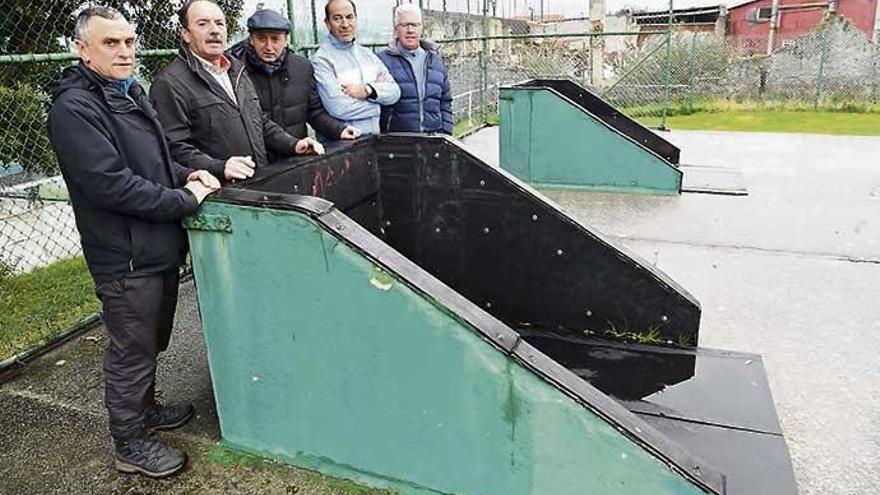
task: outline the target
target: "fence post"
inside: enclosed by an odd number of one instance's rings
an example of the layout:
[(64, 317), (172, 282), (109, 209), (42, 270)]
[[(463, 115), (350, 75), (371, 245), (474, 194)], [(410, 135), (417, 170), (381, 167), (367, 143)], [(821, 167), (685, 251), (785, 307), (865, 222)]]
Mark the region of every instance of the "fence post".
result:
[[(880, 74), (878, 74), (878, 64), (880, 64), (877, 57), (880, 57), (880, 40), (873, 42), (872, 48), (873, 54), (871, 58), (872, 62), (870, 79), (871, 83), (870, 101), (873, 103), (877, 101), (878, 97), (878, 83), (880, 83)], [(878, 7), (878, 11), (880, 11), (880, 7)]]
[(771, 9), (768, 42), (766, 53), (768, 57), (772, 55), (776, 47), (776, 42), (779, 24), (779, 0), (772, 0)]
[(816, 92), (814, 102), (814, 110), (818, 110), (819, 101), (821, 97), (821, 93), (823, 82), (826, 60), (828, 55), (830, 40), (830, 33), (831, 29), (830, 26), (826, 26), (823, 38), (822, 49), (818, 71), (816, 82)]
[(287, 0), (287, 4), (288, 18), (290, 22), (291, 26), (289, 41), (290, 50), (295, 52), (297, 48), (296, 29), (295, 19), (294, 4), (294, 0)]
[(592, 54), (594, 50), (594, 36), (589, 36), (589, 52), (590, 54), (588, 58), (590, 65), (589, 73), (585, 73), (584, 78), (585, 86), (591, 86), (595, 87), (593, 81), (593, 73), (592, 62), (593, 64)]
[(480, 61), (480, 82), (479, 95), (481, 124), (486, 123), (486, 106), (485, 95), (487, 87), (487, 78), (488, 38), (488, 0), (482, 0), (482, 36), (479, 63)]
[(694, 64), (695, 56), (695, 49), (697, 34), (695, 31), (692, 37), (688, 65), (688, 80), (689, 78), (688, 87), (689, 87), (688, 92), (687, 106), (689, 114), (693, 112), (693, 100), (695, 76)]
[(596, 35), (590, 37), (590, 54), (591, 82), (594, 87), (603, 87), (604, 65), (605, 39), (601, 37), (605, 29), (606, 18), (605, 13), (605, 0), (590, 0), (589, 5), (590, 31)]
[(313, 40), (313, 44), (317, 45), (319, 42), (318, 30), (317, 19), (316, 0), (311, 0), (311, 17)]
[(661, 130), (668, 130), (666, 123), (670, 101), (671, 66), (671, 52), (672, 30), (674, 12), (673, 9), (673, 0), (669, 0), (669, 16), (666, 37), (666, 50), (664, 90), (664, 97), (661, 122), (660, 127)]

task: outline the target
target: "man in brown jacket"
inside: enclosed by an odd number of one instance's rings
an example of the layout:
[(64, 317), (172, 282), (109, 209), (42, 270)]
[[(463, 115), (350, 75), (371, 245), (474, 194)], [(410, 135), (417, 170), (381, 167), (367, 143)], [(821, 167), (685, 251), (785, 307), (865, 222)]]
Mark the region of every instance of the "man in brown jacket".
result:
[(254, 168), (268, 164), (268, 153), (281, 157), (303, 154), (323, 154), (323, 147), (311, 138), (298, 139), (290, 135), (263, 113), (254, 87), (241, 61), (225, 57), (227, 33), (225, 16), (214, 0), (189, 0), (184, 3), (179, 11), (180, 31), (183, 44), (179, 54), (157, 77), (151, 86), (150, 97), (165, 131), (175, 160), (188, 167), (207, 170), (228, 180), (243, 179), (253, 176)]

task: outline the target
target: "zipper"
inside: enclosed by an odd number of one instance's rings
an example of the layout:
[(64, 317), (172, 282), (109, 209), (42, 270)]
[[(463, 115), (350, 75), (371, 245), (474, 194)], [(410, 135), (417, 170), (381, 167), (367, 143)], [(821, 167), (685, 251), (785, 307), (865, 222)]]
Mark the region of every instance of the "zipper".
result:
[(424, 133), (424, 111), (423, 104), (424, 100), (427, 96), (428, 73), (430, 53), (426, 49), (426, 54), (424, 72), (424, 83), (425, 85), (424, 94), (419, 94), (419, 92), (418, 80), (416, 81), (417, 87), (417, 93), (419, 96), (419, 108), (420, 116), (419, 131)]
[(129, 268), (132, 273), (135, 270), (134, 265), (134, 258), (135, 252), (134, 237), (132, 232), (133, 226), (132, 228), (131, 222), (127, 222), (127, 229), (129, 244), (131, 251), (131, 257), (129, 260)]
[[(418, 102), (419, 114), (419, 132), (424, 132), (424, 118), (423, 99), (419, 91), (419, 86), (417, 78), (415, 76), (415, 71), (412, 63), (409, 62), (403, 54), (399, 55), (403, 60), (403, 62), (412, 74), (416, 87), (416, 94)], [(425, 74), (426, 78), (425, 80), (426, 88), (425, 93), (427, 90), (427, 57), (426, 55)]]
[(237, 101), (238, 97), (237, 91), (245, 68), (246, 67), (242, 66), (236, 78), (236, 81), (234, 86), (233, 87), (233, 92), (236, 96)]
[[(233, 88), (233, 93), (235, 96), (236, 106), (239, 110), (239, 117), (243, 124), (244, 124), (245, 132), (252, 150), (256, 149), (254, 145), (255, 139), (251, 136), (249, 131), (250, 127), (250, 123), (246, 119), (244, 108), (239, 100), (240, 98), (238, 91), (243, 74), (246, 68), (247, 67), (243, 64), (238, 73)], [(262, 112), (261, 106), (258, 111)], [(258, 107), (260, 104), (258, 99), (258, 101)], [(262, 139), (262, 135), (258, 138)]]

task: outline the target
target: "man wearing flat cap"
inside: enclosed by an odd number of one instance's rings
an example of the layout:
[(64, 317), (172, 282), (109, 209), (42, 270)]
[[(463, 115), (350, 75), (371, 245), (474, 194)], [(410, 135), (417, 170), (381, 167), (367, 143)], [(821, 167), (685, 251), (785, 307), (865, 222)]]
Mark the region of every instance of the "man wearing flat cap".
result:
[(248, 74), (256, 89), (263, 111), (291, 135), (297, 138), (306, 137), (306, 122), (326, 140), (355, 139), (362, 133), (356, 127), (348, 126), (328, 114), (322, 105), (316, 89), (313, 68), (308, 59), (290, 52), (288, 48), (289, 20), (275, 11), (266, 9), (255, 12), (247, 21), (249, 37), (230, 48), (227, 54), (240, 60), (246, 65)]

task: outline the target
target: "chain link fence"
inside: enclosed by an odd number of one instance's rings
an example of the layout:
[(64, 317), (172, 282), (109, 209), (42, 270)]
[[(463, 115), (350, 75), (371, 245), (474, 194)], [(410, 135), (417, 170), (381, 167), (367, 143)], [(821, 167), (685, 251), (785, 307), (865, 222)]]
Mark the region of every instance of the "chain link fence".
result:
[(868, 35), (842, 18), (829, 18), (807, 34), (796, 36), (780, 36), (770, 54), (766, 37), (719, 38), (711, 35), (679, 32), (672, 37), (670, 53), (670, 110), (685, 113), (703, 110), (715, 111), (737, 106), (754, 107), (862, 112), (880, 110), (877, 106), (880, 98), (880, 49), (869, 41)]
[[(440, 42), (454, 96), (453, 109), (459, 134), (497, 120), (499, 87), (533, 78), (566, 78), (589, 87), (634, 118), (652, 127), (663, 127), (670, 113), (709, 110), (720, 102), (751, 102), (810, 108), (865, 111), (875, 109), (880, 92), (880, 51), (860, 32), (841, 20), (830, 19), (805, 36), (780, 40), (768, 57), (766, 39), (735, 39), (680, 31), (601, 33), (549, 33), (546, 24), (496, 17), (517, 12), (498, 12), (499, 3), (474, 0), (423, 0), (425, 35)], [(18, 0), (0, 0), (0, 305), (0, 360), (93, 316), (99, 308), (84, 264), (73, 216), (45, 128), (52, 83), (65, 67), (76, 61), (73, 38), (75, 15), (90, 2), (60, 0), (44, 4)], [(105, 1), (128, 16), (138, 33), (138, 77), (146, 86), (169, 61), (179, 47), (176, 16), (180, 1), (162, 0), (150, 2)], [(257, 8), (271, 8), (291, 18), (295, 27), (291, 42), (297, 51), (308, 56), (324, 35), (324, 0), (290, 1), (219, 0), (227, 15), (231, 44), (244, 38), (243, 21)], [(359, 6), (359, 41), (377, 50), (392, 38), (392, 11), (400, 0), (380, 0)]]

